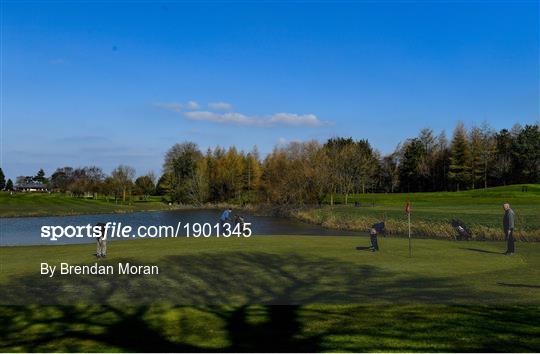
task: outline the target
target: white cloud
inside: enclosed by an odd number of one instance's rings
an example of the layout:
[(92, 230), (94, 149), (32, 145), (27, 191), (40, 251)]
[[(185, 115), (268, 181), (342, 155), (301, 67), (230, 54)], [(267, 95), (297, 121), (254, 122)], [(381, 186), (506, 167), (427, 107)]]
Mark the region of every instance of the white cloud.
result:
[(279, 113), (266, 117), (247, 116), (241, 113), (230, 112), (228, 113), (219, 113), (207, 111), (193, 111), (189, 112), (185, 112), (184, 115), (188, 119), (200, 121), (208, 121), (220, 123), (231, 124), (255, 126), (265, 127), (269, 127), (277, 125), (310, 126), (320, 126), (328, 123), (320, 120), (313, 114), (301, 115), (290, 113)]
[(285, 145), (287, 143), (287, 139), (283, 137), (280, 137), (277, 142), (278, 145)]
[[(233, 105), (225, 102), (217, 102), (209, 103), (208, 106), (212, 111), (199, 110), (200, 105), (195, 101), (189, 101), (186, 103), (154, 103), (154, 106), (181, 114), (188, 119), (198, 121), (207, 121), (225, 124), (232, 124), (250, 126), (267, 127), (271, 127), (279, 125), (298, 126), (307, 126), (316, 127), (331, 124), (330, 122), (320, 120), (315, 114), (300, 114), (281, 112), (266, 116), (251, 116), (236, 112), (227, 112), (233, 109)], [(215, 112), (217, 111), (228, 111), (226, 112)]]
[(258, 120), (251, 118), (240, 113), (228, 113), (222, 114), (213, 112), (205, 111), (193, 111), (189, 112), (185, 112), (184, 114), (188, 119), (200, 121), (208, 121), (222, 123), (233, 123), (243, 125), (254, 125), (259, 123)]
[(300, 115), (291, 113), (278, 113), (271, 116), (269, 120), (270, 123), (281, 123), (291, 125), (299, 125), (320, 126), (325, 123), (320, 120), (313, 114)]
[(208, 106), (210, 109), (224, 111), (229, 111), (233, 109), (233, 108), (232, 104), (224, 102), (212, 102), (214, 103), (209, 103)]
[(191, 109), (193, 110), (201, 108), (200, 107), (200, 105), (195, 101), (188, 101), (186, 104), (186, 108)]

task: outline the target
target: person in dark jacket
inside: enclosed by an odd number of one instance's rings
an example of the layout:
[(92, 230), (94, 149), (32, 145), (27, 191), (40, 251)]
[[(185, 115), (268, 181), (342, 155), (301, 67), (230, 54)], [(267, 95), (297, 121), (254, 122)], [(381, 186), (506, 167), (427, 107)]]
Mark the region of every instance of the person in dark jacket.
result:
[(379, 249), (377, 239), (377, 232), (376, 228), (372, 227), (370, 230), (370, 237), (371, 245), (370, 249), (372, 252), (379, 251)]
[(505, 235), (505, 239), (507, 240), (507, 249), (504, 255), (513, 255), (515, 251), (515, 247), (514, 242), (513, 233), (515, 226), (515, 215), (513, 211), (510, 207), (509, 203), (504, 203), (503, 206), (504, 211), (505, 211), (503, 219), (503, 227)]

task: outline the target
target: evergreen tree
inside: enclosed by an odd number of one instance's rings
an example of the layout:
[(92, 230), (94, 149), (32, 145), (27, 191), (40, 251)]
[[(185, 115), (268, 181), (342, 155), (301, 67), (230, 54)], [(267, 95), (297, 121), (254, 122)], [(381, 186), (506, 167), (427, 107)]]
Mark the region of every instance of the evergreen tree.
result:
[(169, 173), (164, 173), (159, 179), (156, 185), (156, 195), (163, 196), (169, 194), (171, 191), (171, 177)]
[(437, 138), (437, 141), (435, 151), (435, 173), (434, 171), (435, 185), (434, 190), (439, 191), (447, 191), (450, 187), (448, 183), (448, 177), (450, 162), (450, 151), (448, 142), (445, 131), (442, 131)]
[(35, 182), (44, 183), (42, 184), (46, 183), (47, 179), (45, 177), (45, 173), (43, 169), (40, 169), (37, 173), (35, 177), (33, 178)]
[(449, 177), (456, 187), (459, 192), (460, 187), (466, 187), (470, 182), (471, 173), (470, 170), (470, 153), (466, 130), (462, 122), (459, 122), (455, 129), (451, 145), (450, 168)]
[(512, 150), (514, 143), (512, 134), (507, 129), (503, 129), (495, 135), (495, 160), (491, 174), (499, 184), (505, 185), (511, 182), (512, 178), (513, 164), (514, 166), (513, 159)]
[(432, 130), (428, 128), (423, 128), (420, 132), (418, 139), (423, 143), (424, 147), (425, 154), (420, 162), (419, 169), (420, 176), (419, 181), (421, 190), (426, 191), (433, 191), (436, 187), (436, 162), (437, 156), (436, 152), (437, 142)]
[(513, 183), (538, 183), (540, 178), (540, 130), (538, 125), (526, 125), (519, 133), (513, 142), (512, 151), (514, 170), (517, 174)]
[(481, 129), (477, 127), (473, 127), (469, 135), (470, 149), (470, 157), (469, 161), (470, 173), (471, 188), (475, 189), (481, 181), (483, 177), (482, 158), (483, 145), (484, 143)]
[(6, 182), (4, 173), (3, 172), (2, 168), (0, 168), (0, 190), (4, 190), (6, 186)]
[(421, 174), (420, 172), (426, 153), (424, 145), (420, 139), (415, 138), (406, 142), (403, 148), (400, 169), (400, 184), (402, 192), (415, 192), (422, 191)]
[(480, 146), (480, 156), (482, 173), (482, 177), (484, 188), (488, 188), (488, 181), (490, 173), (493, 168), (493, 166), (496, 148), (495, 138), (495, 134), (491, 127), (486, 123), (484, 123), (481, 128), (481, 140), (482, 142)]
[(11, 179), (8, 179), (5, 186), (5, 190), (10, 191), (14, 190), (13, 189), (13, 183)]

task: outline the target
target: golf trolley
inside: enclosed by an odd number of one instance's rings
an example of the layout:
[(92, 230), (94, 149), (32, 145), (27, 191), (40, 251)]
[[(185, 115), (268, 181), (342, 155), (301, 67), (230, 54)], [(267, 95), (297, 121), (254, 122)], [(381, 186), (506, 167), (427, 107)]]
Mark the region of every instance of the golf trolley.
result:
[(470, 230), (462, 221), (455, 219), (453, 219), (451, 223), (456, 233), (454, 236), (455, 241), (456, 240), (463, 240), (467, 241), (471, 239), (472, 238), (472, 234)]

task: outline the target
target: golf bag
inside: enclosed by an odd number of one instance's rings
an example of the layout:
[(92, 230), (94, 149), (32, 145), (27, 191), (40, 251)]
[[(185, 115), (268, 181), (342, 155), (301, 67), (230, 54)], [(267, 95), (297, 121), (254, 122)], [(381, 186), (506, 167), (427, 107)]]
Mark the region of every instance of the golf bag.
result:
[(236, 215), (234, 219), (235, 225), (240, 225), (240, 227), (242, 230), (244, 229), (244, 225), (245, 221), (243, 217), (238, 215)]
[(458, 240), (467, 240), (471, 239), (471, 232), (465, 225), (462, 221), (455, 219), (453, 220), (452, 221), (452, 225), (454, 229), (456, 232), (455, 239)]

